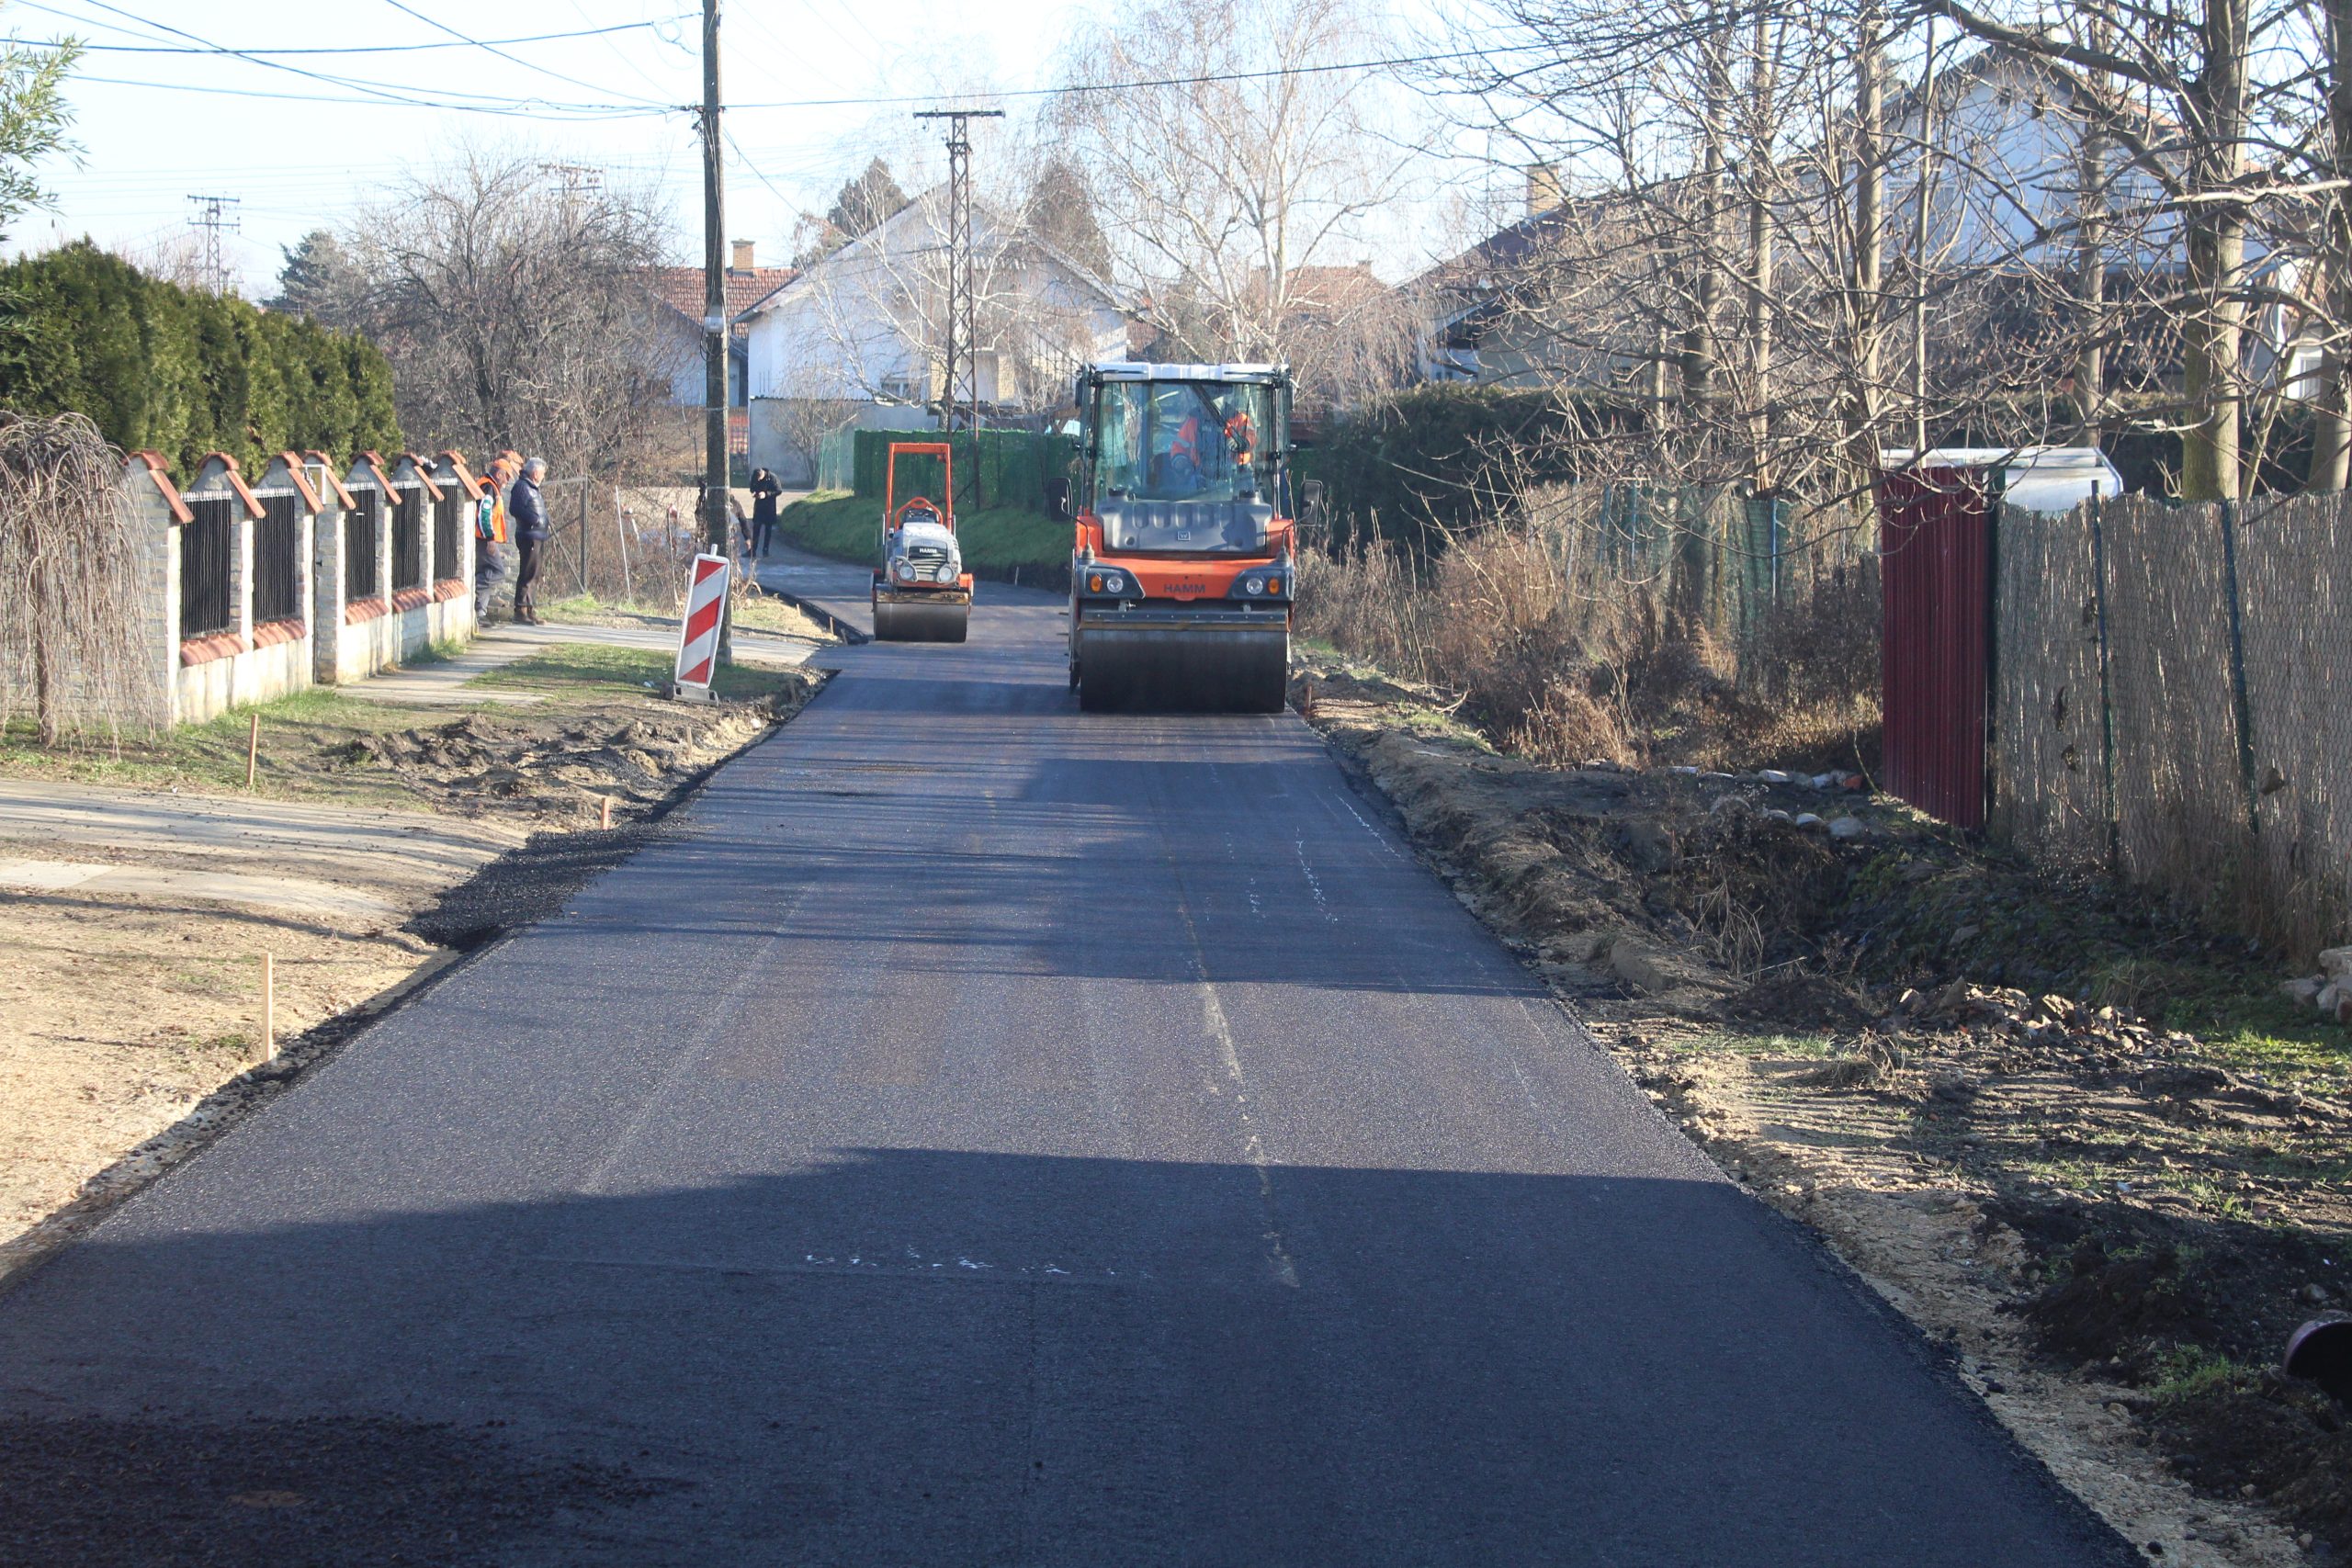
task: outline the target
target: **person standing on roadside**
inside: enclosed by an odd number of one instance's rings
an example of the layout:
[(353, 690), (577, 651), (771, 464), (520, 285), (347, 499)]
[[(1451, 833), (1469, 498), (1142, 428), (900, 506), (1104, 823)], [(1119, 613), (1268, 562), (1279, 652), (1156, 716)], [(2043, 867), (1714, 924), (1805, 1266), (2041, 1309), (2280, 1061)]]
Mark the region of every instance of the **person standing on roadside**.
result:
[(779, 521), (777, 504), (782, 487), (773, 473), (763, 466), (752, 474), (749, 488), (753, 498), (752, 554), (756, 558), (765, 558)]
[(508, 478), (504, 461), (492, 462), (481, 485), (481, 494), (474, 508), (477, 539), (476, 602), (479, 612), (486, 609), (496, 584), (504, 577), (505, 567), (503, 553), (507, 538), (509, 521), (502, 493)]
[(540, 625), (536, 610), (537, 582), (541, 558), (549, 530), (540, 488), (548, 468), (545, 459), (534, 457), (527, 461), (510, 490), (507, 509), (519, 555), (515, 583), (514, 618), (520, 624)]

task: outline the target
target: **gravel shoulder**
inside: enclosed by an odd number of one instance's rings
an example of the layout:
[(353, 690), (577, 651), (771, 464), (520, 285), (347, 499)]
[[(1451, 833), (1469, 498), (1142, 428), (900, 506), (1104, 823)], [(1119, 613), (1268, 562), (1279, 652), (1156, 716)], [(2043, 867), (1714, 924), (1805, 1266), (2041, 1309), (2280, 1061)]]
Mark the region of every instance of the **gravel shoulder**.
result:
[[(580, 886), (639, 849), (716, 767), (793, 716), (823, 681), (794, 666), (729, 671), (714, 705), (673, 705), (656, 692), (668, 655), (625, 647), (551, 643), (420, 705), (407, 705), (316, 693), (264, 706), (258, 788), (242, 792), (247, 718), (58, 754), (0, 743), (0, 1282), (47, 1256), (125, 1195), (196, 1150), (360, 1026), (502, 932), (555, 913)], [(263, 954), (273, 967), (276, 1060), (263, 1061)]]
[(2224, 941), (2099, 877), (2055, 877), (1998, 858), (1841, 779), (1537, 766), (1502, 754), (1454, 719), (1441, 696), (1329, 657), (1303, 661), (1293, 692), (1351, 775), (1395, 807), (1424, 855), (1703, 1150), (1753, 1191), (1813, 1229), (1950, 1356), (1954, 1372), (2056, 1474), (2154, 1562), (2220, 1565), (2340, 1562), (2352, 1541), (2352, 1438), (2330, 1398), (2274, 1369), (2289, 1331), (2352, 1301), (2352, 1054), (2343, 1032), (2277, 997), (2283, 960)]

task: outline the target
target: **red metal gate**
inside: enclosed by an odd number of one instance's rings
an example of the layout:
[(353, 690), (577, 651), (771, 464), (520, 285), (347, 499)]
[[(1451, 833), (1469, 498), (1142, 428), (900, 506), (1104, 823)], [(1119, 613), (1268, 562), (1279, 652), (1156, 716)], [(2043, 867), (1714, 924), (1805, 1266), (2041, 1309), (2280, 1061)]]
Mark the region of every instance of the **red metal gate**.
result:
[(1987, 690), (1990, 651), (1992, 531), (1981, 475), (1948, 468), (1887, 474), (1880, 495), (1883, 601), (1883, 786), (1930, 814), (1963, 829), (1980, 829), (1985, 818)]

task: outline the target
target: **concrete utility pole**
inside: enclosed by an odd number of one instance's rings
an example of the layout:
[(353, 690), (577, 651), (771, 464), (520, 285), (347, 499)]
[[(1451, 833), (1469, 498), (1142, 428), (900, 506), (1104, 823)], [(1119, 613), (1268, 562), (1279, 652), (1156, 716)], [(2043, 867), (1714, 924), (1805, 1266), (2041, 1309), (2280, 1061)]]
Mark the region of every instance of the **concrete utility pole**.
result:
[(958, 426), (958, 410), (965, 399), (964, 428), (977, 430), (979, 419), (977, 370), (977, 320), (968, 121), (973, 118), (1004, 118), (1002, 110), (952, 110), (917, 111), (917, 119), (945, 119), (950, 123), (945, 145), (950, 158), (949, 263), (944, 396), (943, 400), (943, 428), (952, 434)]
[[(704, 94), (700, 120), (704, 156), (707, 389), (706, 393), (706, 462), (703, 524), (707, 549), (715, 555), (729, 556), (729, 326), (727, 309), (721, 149), (718, 0), (703, 0), (703, 61)], [(718, 660), (725, 663), (730, 654), (729, 633), (723, 610)]]

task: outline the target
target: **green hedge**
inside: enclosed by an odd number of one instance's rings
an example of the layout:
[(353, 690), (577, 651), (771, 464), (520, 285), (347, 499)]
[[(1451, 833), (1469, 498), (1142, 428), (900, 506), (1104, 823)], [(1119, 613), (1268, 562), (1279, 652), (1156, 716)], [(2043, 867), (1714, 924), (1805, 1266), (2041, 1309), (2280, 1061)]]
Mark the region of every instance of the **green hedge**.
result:
[[(1048, 480), (1069, 476), (1076, 443), (1058, 434), (1006, 430), (957, 433), (952, 436), (958, 505), (967, 503), (976, 471), (983, 502), (988, 507), (1023, 507), (1042, 510), (1046, 506)], [(937, 432), (863, 430), (854, 433), (854, 487), (858, 497), (879, 502), (885, 494), (889, 448), (893, 443), (938, 441)], [(933, 490), (939, 483), (937, 459), (902, 460), (899, 468), (917, 494)]]
[(395, 453), (404, 445), (394, 410), (390, 370), (381, 352), (361, 336), (330, 331), (305, 318), (263, 311), (241, 299), (189, 291), (154, 278), (86, 241), (0, 266), (0, 295), (8, 319), (0, 345), (0, 406), (30, 414), (85, 412), (109, 440), (127, 450), (157, 449), (185, 476), (211, 450), (232, 454), (250, 477), (279, 451), (318, 449), (345, 459), (363, 448)]
[(1563, 483), (1577, 479), (1582, 437), (1595, 431), (1639, 428), (1642, 416), (1636, 405), (1599, 399), (1566, 402), (1544, 391), (1435, 385), (1413, 389), (1358, 414), (1336, 421), (1298, 454), (1297, 478), (1323, 480), (1334, 548), (1385, 540), (1425, 556), (1440, 553), (1448, 536), (1473, 532), (1510, 508), (1505, 480)]
[[(957, 529), (966, 568), (982, 578), (1058, 591), (1067, 589), (1073, 538), (1071, 525), (1052, 520), (1034, 508), (991, 505), (958, 513)], [(778, 530), (786, 539), (813, 553), (862, 565), (876, 564), (879, 555), (881, 499), (819, 492), (782, 509)]]

